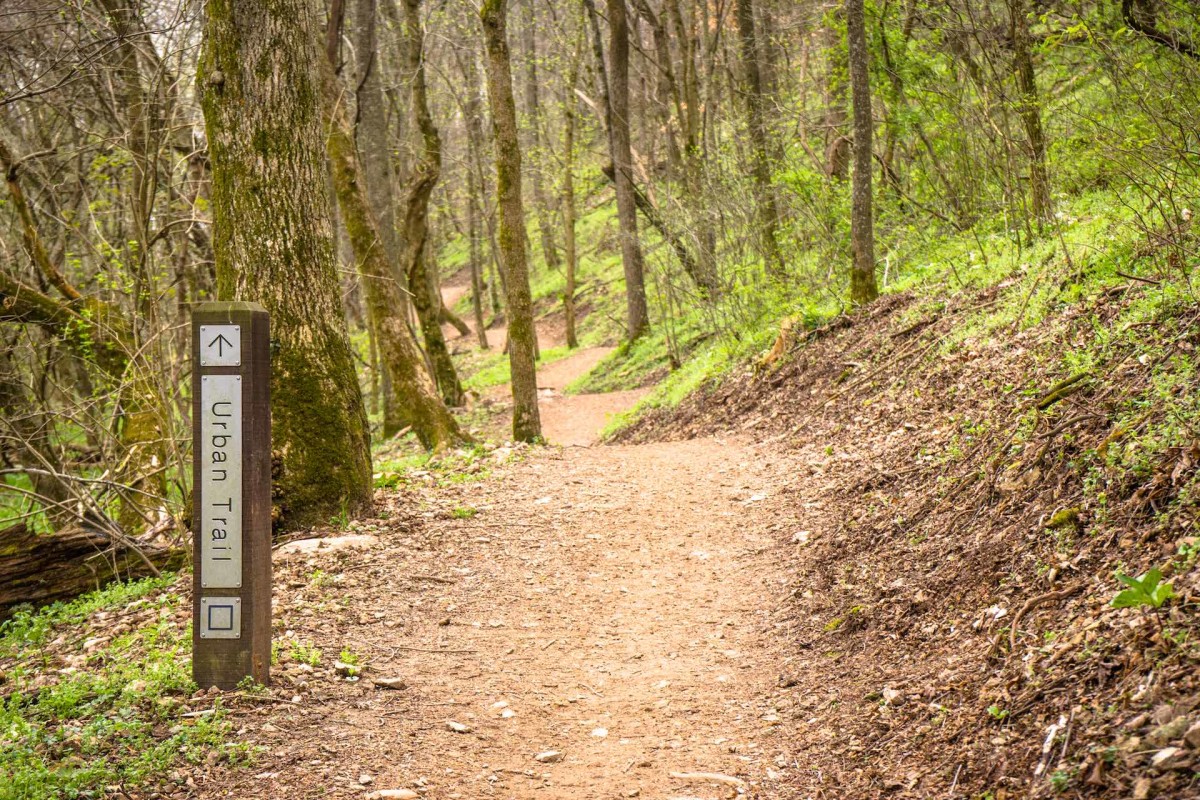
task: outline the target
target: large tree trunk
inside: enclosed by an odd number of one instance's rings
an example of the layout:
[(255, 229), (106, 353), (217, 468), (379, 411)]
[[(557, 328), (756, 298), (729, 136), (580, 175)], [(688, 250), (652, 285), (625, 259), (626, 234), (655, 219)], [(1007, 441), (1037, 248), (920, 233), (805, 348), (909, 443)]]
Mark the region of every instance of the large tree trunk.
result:
[(499, 235), (500, 259), (504, 275), (508, 317), (508, 347), (513, 398), (513, 437), (519, 441), (535, 441), (541, 438), (535, 367), (536, 339), (526, 261), (524, 215), (521, 191), (521, 161), (506, 28), (507, 0), (484, 0), (480, 13), (487, 56), (487, 84), (494, 125), (497, 178), (497, 193), (500, 216)]
[[(379, 239), (378, 224), (370, 204), (366, 180), (361, 171), (346, 109), (346, 102), (330, 62), (326, 57), (320, 63), (327, 129), (326, 146), (331, 164), (334, 189), (362, 280), (370, 318), (375, 322), (381, 357), (391, 380), (391, 390), (396, 393), (398, 424), (411, 428), (425, 447), (438, 450), (461, 443), (464, 439), (456, 421), (440, 398), (402, 313), (401, 289), (394, 277), (394, 265), (387, 260)], [(385, 436), (395, 432), (385, 429)], [(412, 246), (406, 242), (406, 253)]]
[(746, 88), (746, 101), (751, 150), (752, 172), (755, 189), (755, 203), (760, 250), (769, 274), (780, 279), (785, 271), (778, 240), (779, 209), (771, 179), (768, 133), (765, 120), (761, 49), (755, 31), (753, 0), (736, 0), (736, 14)]
[(846, 14), (854, 125), (853, 155), (854, 163), (852, 194), (851, 239), (853, 254), (853, 263), (851, 273), (851, 303), (858, 304), (869, 302), (877, 297), (878, 291), (875, 279), (872, 192), (872, 164), (873, 118), (871, 104), (867, 42), (865, 28), (864, 0), (846, 0), (845, 8)]
[(622, 257), (626, 286), (628, 341), (634, 341), (646, 331), (649, 325), (648, 312), (644, 281), (644, 265), (637, 220), (637, 209), (634, 186), (630, 124), (629, 85), (629, 34), (624, 0), (607, 0), (610, 31), (609, 64), (609, 94), (611, 105), (611, 119), (609, 127), (610, 146), (614, 168)]
[(212, 198), (219, 297), (261, 302), (271, 314), (272, 339), (278, 344), (272, 362), (272, 437), (276, 467), (275, 490), (280, 525), (292, 529), (324, 523), (341, 512), (356, 514), (370, 507), (372, 492), (368, 426), (340, 301), (324, 155), (319, 68), (325, 63), (309, 3), (305, 0), (208, 0), (206, 36), (198, 79), (213, 170)]
[(134, 541), (128, 545), (116, 544), (107, 535), (80, 528), (71, 528), (52, 534), (40, 535), (20, 524), (0, 531), (0, 619), (6, 618), (15, 605), (23, 603), (41, 604), (71, 598), (88, 591), (98, 589), (113, 580), (128, 580), (157, 574), (164, 569), (179, 569), (186, 563), (188, 550), (184, 548), (171, 548), (158, 544)]
[(428, 265), (427, 252), (429, 198), (440, 176), (441, 164), (441, 147), (439, 134), (432, 120), (427, 101), (423, 53), (423, 39), (420, 16), (420, 0), (404, 0), (404, 58), (410, 82), (410, 104), (415, 124), (410, 126), (416, 157), (411, 169), (406, 190), (404, 214), (404, 238), (402, 266), (406, 274), (436, 382), (447, 406), (464, 405), (464, 394), (441, 329), (442, 303)]

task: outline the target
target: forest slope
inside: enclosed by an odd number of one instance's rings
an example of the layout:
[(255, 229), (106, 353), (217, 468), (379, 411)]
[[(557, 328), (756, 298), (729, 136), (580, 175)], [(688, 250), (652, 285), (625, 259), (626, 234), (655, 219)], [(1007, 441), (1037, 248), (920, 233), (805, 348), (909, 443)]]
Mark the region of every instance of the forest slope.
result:
[[(1196, 604), (1200, 591), (1196, 513), (1200, 436), (1195, 350), (1200, 341), (1200, 315), (1186, 273), (1148, 273), (1145, 267), (1164, 253), (1141, 247), (1123, 269), (1091, 263), (1084, 273), (1061, 264), (1032, 283), (1026, 274), (936, 297), (915, 292), (891, 295), (816, 330), (781, 333), (774, 354), (709, 383), (673, 408), (650, 409), (615, 437), (621, 441), (668, 440), (735, 432), (787, 449), (801, 464), (786, 490), (801, 521), (791, 540), (799, 575), (788, 602), (798, 659), (786, 677), (811, 713), (800, 737), (799, 761), (820, 766), (820, 778), (804, 777), (804, 787), (846, 797), (1020, 796), (1194, 797), (1200, 728)], [(1124, 577), (1140, 576), (1159, 568), (1175, 594), (1156, 609), (1149, 598), (1131, 608), (1113, 608)]]

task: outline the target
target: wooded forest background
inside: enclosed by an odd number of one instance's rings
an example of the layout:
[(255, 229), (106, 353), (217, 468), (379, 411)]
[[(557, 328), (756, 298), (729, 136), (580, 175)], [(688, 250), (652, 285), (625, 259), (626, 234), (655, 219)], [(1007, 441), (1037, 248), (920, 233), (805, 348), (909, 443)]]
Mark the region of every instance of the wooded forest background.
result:
[[(362, 511), (373, 493), (370, 440), (409, 431), (427, 448), (445, 451), (471, 439), (455, 409), (467, 401), (441, 323), (479, 333), (501, 316), (507, 324), (516, 440), (539, 438), (532, 283), (553, 283), (571, 346), (585, 334), (625, 341), (617, 360), (653, 357), (679, 369), (702, 342), (719, 340), (738, 353), (772, 340), (781, 324), (812, 329), (852, 306), (945, 272), (961, 287), (1003, 264), (1035, 294), (1041, 277), (1026, 262), (1054, 251), (1076, 277), (1102, 264), (1104, 239), (1137, 236), (1161, 273), (1185, 277), (1197, 246), (1189, 231), (1200, 163), (1200, 30), (1193, 5), (1181, 0), (1113, 0), (1047, 3), (1012, 0), (789, 2), (785, 0), (483, 0), (330, 0), (211, 0), (207, 2), (13, 0), (0, 9), (0, 159), (8, 190), (0, 200), (0, 516), (7, 526), (0, 550), (26, 554), (27, 572), (102, 548), (106, 573), (138, 572), (168, 563), (187, 537), (189, 488), (189, 306), (208, 299), (258, 300), (271, 311), (274, 343), (275, 509), (279, 529), (305, 527)], [(473, 289), (466, 323), (442, 303), (438, 280), (465, 265)], [(42, 600), (95, 580), (96, 562), (71, 569), (38, 597), (14, 583), (12, 596)], [(1090, 228), (1082, 262), (1065, 240), (1074, 215), (1100, 207), (1106, 223)], [(589, 213), (616, 225), (580, 224)]]

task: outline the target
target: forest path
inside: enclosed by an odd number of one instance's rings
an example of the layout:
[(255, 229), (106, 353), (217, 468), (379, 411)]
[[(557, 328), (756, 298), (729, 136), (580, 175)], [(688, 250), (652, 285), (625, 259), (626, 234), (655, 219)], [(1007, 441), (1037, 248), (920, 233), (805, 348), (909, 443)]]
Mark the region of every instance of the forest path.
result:
[[(650, 391), (646, 388), (595, 394), (566, 394), (564, 390), (568, 384), (591, 371), (600, 361), (616, 349), (612, 347), (579, 348), (567, 357), (539, 365), (537, 371), (540, 410), (543, 432), (549, 443), (567, 446), (585, 446), (594, 444), (612, 416), (631, 408)], [(560, 313), (551, 317), (538, 319), (536, 323), (540, 348), (544, 351), (565, 346), (565, 332)], [(441, 287), (444, 302), (449, 309), (470, 291), (469, 272), (460, 272)], [(477, 347), (476, 333), (462, 336), (449, 324), (442, 326), (445, 335), (453, 350)], [(507, 334), (507, 326), (497, 326), (487, 330), (489, 346), (496, 349), (504, 347)], [(510, 387), (506, 384), (488, 389), (486, 394), (490, 399), (503, 401), (510, 396)], [(467, 325), (474, 327), (474, 320), (467, 318)]]
[[(249, 709), (242, 736), (269, 748), (251, 770), (225, 772), (201, 786), (204, 798), (363, 798), (378, 790), (412, 789), (427, 798), (686, 798), (789, 798), (784, 782), (793, 773), (793, 715), (778, 683), (788, 664), (786, 629), (773, 615), (794, 576), (787, 575), (789, 526), (781, 493), (786, 472), (780, 459), (747, 441), (714, 439), (643, 445), (532, 449), (524, 460), (506, 463), (485, 480), (388, 495), (385, 502), (396, 512), (361, 526), (359, 547), (282, 548), (276, 560), (276, 613), (286, 634), (325, 653), (315, 670), (298, 662), (292, 645), (274, 672), (277, 697), (297, 699)], [(342, 647), (359, 654), (365, 669), (361, 681), (347, 681), (331, 667)], [(717, 773), (744, 782), (737, 786), (672, 773)], [(398, 692), (372, 685), (378, 678), (402, 678), (407, 686)], [(419, 506), (425, 518), (416, 529), (404, 521)]]
[[(484, 480), (439, 485), (432, 477), (384, 498), (381, 518), (358, 525), (354, 536), (280, 548), (277, 554), (275, 610), (284, 638), (275, 678), (277, 702), (244, 710), (243, 738), (267, 748), (252, 770), (216, 770), (200, 785), (201, 798), (365, 798), (382, 790), (414, 792), (376, 797), (479, 798), (714, 800), (733, 797), (784, 798), (795, 796), (785, 785), (801, 769), (792, 754), (799, 708), (781, 687), (794, 647), (776, 613), (795, 576), (789, 572), (796, 503), (784, 491), (794, 470), (785, 456), (746, 440), (711, 438), (684, 442), (529, 449), (514, 461), (510, 448), (498, 448)], [(547, 385), (570, 379), (592, 356), (578, 355), (542, 372)], [(361, 657), (362, 679), (348, 681), (332, 664), (343, 647)], [(577, 412), (579, 397), (542, 404), (545, 421)], [(575, 433), (594, 441), (596, 418), (577, 413)], [(313, 646), (324, 654), (314, 669), (302, 661)], [(404, 681), (398, 692), (374, 684), (390, 677)]]

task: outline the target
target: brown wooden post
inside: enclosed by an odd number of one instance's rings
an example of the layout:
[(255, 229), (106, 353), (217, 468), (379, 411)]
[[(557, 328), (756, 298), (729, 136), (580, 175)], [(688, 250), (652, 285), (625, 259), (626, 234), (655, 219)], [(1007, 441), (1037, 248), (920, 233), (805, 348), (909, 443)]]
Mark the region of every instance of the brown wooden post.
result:
[(244, 302), (198, 303), (192, 314), (193, 416), (193, 678), (200, 688), (234, 689), (247, 676), (262, 684), (268, 683), (271, 654), (271, 526), (270, 355), (268, 314), (260, 304)]

